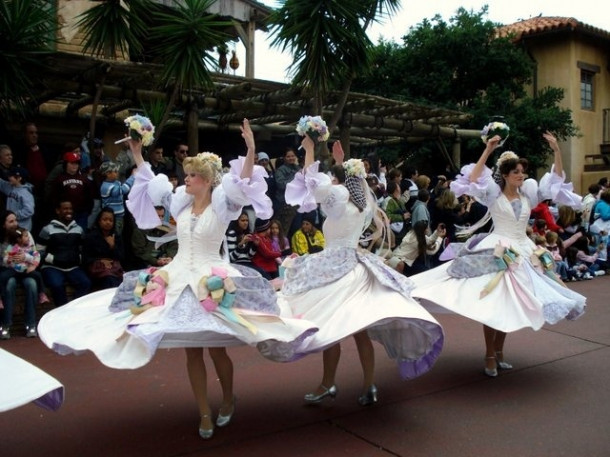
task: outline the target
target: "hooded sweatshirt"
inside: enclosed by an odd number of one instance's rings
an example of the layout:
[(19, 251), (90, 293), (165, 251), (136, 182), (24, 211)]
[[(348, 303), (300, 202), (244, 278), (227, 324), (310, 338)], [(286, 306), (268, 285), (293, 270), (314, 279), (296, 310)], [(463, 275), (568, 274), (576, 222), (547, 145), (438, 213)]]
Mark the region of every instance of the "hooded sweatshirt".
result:
[(24, 228), (30, 231), (32, 227), (32, 217), (34, 213), (35, 206), (33, 192), (33, 186), (28, 183), (18, 186), (14, 186), (6, 181), (0, 180), (0, 191), (7, 196), (6, 209), (15, 213), (19, 226)]

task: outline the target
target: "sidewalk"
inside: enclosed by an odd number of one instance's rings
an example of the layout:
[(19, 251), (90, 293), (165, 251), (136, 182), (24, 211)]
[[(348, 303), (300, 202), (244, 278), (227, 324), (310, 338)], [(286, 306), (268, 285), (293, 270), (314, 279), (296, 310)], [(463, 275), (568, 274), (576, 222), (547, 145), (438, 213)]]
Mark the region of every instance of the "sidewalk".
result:
[[(317, 386), (322, 371), (320, 353), (291, 364), (279, 364), (266, 361), (251, 347), (229, 349), (235, 365), (236, 412), (230, 427), (216, 430), (214, 438), (206, 442), (197, 436), (198, 414), (187, 379), (183, 350), (161, 350), (149, 365), (134, 371), (112, 370), (101, 365), (90, 353), (79, 356), (60, 356), (45, 348), (39, 340), (16, 336), (0, 346), (42, 368), (62, 382), (66, 389), (66, 400), (60, 411), (52, 413), (32, 405), (0, 414), (0, 454), (7, 457), (64, 456), (225, 456), (272, 457), (363, 456), (534, 457), (569, 456), (604, 457), (610, 454), (610, 440), (607, 429), (610, 418), (610, 276), (571, 284), (571, 288), (588, 296), (588, 311), (580, 320), (548, 326), (539, 331), (524, 330), (508, 335), (505, 357), (516, 367), (494, 379), (483, 376), (483, 338), (481, 325), (456, 315), (436, 315), (446, 330), (445, 349), (430, 373), (409, 382), (400, 381), (396, 367), (376, 344), (379, 404), (363, 409), (356, 402), (361, 386), (361, 371), (353, 340), (345, 342), (337, 380), (338, 398), (313, 407), (302, 404), (302, 395)], [(216, 412), (221, 398), (210, 359), (210, 395)]]

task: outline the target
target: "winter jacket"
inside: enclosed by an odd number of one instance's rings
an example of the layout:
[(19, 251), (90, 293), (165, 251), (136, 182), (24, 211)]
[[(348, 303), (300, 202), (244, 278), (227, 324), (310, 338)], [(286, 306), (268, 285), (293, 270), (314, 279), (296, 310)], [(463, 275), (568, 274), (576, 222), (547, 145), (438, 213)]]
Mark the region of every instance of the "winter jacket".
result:
[(40, 233), (39, 238), (40, 250), (45, 252), (41, 256), (44, 262), (41, 268), (54, 267), (63, 270), (70, 270), (79, 267), (81, 263), (81, 250), (83, 242), (83, 229), (73, 220), (67, 225), (57, 220), (52, 220), (49, 224), (44, 227)]

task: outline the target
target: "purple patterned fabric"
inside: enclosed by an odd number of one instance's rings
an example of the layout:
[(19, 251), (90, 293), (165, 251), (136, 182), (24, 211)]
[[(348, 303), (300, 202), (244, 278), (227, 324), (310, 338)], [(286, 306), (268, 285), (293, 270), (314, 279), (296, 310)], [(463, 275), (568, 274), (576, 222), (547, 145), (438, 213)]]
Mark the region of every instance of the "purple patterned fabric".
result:
[(300, 257), (294, 258), (292, 266), (288, 266), (285, 271), (285, 277), (282, 291), (286, 296), (295, 295), (333, 282), (343, 277), (357, 265), (358, 261), (355, 249), (345, 248), (327, 248), (318, 253), (305, 255)]
[[(276, 298), (275, 292), (270, 283), (255, 270), (238, 264), (232, 264), (231, 266), (240, 272), (243, 276), (231, 276), (237, 288), (235, 295), (234, 307), (239, 308), (279, 315), (280, 311)], [(109, 308), (110, 312), (119, 312), (128, 310), (135, 305), (134, 296), (134, 290), (140, 273), (146, 270), (135, 270), (124, 274), (123, 281), (116, 291)]]
[(414, 287), (412, 281), (392, 268), (388, 267), (381, 259), (378, 255), (373, 254), (368, 251), (359, 251), (357, 253), (358, 260), (367, 267), (380, 283), (400, 293), (406, 297), (410, 298), (410, 294)]

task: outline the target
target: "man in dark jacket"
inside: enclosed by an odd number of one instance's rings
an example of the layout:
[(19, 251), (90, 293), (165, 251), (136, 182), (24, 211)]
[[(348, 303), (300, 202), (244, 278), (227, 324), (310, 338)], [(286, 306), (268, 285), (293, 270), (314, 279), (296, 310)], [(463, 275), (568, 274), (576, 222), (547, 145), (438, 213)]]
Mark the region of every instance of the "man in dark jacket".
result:
[(55, 306), (60, 306), (67, 303), (66, 283), (70, 284), (75, 288), (74, 298), (87, 294), (91, 287), (91, 281), (81, 267), (81, 251), (83, 240), (83, 230), (73, 219), (73, 210), (71, 201), (61, 200), (55, 208), (57, 217), (44, 227), (40, 233), (39, 240), (41, 255), (43, 262), (41, 269), (46, 286), (50, 289), (53, 296)]

